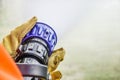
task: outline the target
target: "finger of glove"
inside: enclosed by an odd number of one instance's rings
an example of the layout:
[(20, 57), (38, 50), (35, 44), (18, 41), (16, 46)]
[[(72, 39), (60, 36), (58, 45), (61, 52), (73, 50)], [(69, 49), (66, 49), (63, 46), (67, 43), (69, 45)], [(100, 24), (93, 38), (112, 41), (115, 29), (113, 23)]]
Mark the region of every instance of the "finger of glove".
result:
[(51, 72), (55, 70), (58, 66), (60, 62), (64, 59), (65, 52), (66, 51), (62, 48), (55, 50), (50, 57), (48, 63), (48, 71)]
[(34, 16), (33, 18), (29, 20), (29, 21), (25, 23), (20, 26), (17, 27), (17, 28), (12, 31), (11, 32), (10, 34), (3, 38), (3, 39), (2, 43), (8, 52), (8, 54), (9, 52), (11, 56), (14, 57), (17, 49), (21, 42), (23, 37), (32, 29), (35, 24), (37, 20), (36, 16), (35, 18)]
[(60, 80), (62, 77), (62, 75), (60, 71), (55, 71), (51, 73), (50, 73), (52, 80)]
[(25, 23), (17, 27), (14, 31), (14, 32), (18, 38), (19, 41), (21, 42), (24, 36), (33, 28), (36, 23), (37, 19), (38, 18), (34, 17)]
[[(18, 45), (19, 44), (17, 40), (18, 40), (15, 36), (11, 35), (6, 36), (4, 39), (3, 37), (3, 42), (2, 43), (5, 48), (12, 57), (14, 57), (15, 54), (14, 54)], [(11, 34), (12, 34), (12, 33), (11, 32)]]

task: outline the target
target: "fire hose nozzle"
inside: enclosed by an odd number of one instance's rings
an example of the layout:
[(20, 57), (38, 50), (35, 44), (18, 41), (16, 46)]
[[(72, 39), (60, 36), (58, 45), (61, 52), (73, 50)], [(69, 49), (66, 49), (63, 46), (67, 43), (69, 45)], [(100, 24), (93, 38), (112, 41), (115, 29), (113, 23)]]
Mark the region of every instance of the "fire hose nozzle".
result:
[[(47, 71), (48, 59), (52, 53), (53, 50), (57, 42), (57, 36), (54, 30), (48, 25), (44, 23), (38, 22), (37, 22), (31, 30), (31, 31), (26, 34), (26, 35), (23, 39), (21, 44), (18, 49), (18, 55), (15, 60), (17, 63), (20, 70), (26, 78), (24, 79), (29, 80), (35, 80), (32, 78), (36, 78), (34, 79), (37, 80), (37, 78), (45, 78), (46, 80), (47, 76)], [(39, 74), (34, 74), (34, 73), (38, 73)], [(28, 71), (30, 70), (32, 69), (32, 71)], [(25, 69), (26, 68), (28, 69)], [(42, 68), (44, 69), (41, 69)]]

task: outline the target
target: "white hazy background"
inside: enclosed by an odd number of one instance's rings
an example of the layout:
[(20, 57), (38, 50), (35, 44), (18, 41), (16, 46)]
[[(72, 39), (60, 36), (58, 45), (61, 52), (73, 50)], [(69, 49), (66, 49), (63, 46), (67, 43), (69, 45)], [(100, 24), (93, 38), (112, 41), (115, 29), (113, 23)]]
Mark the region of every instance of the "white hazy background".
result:
[(62, 80), (120, 80), (120, 1), (118, 0), (0, 0), (0, 39), (2, 40), (3, 36), (4, 36), (17, 26), (21, 24), (29, 19), (34, 16), (37, 16), (39, 22), (43, 22), (46, 23), (52, 27), (56, 32), (58, 36), (58, 43), (55, 48), (56, 49), (62, 47), (66, 50), (66, 53), (64, 61), (62, 62), (58, 68), (58, 70), (62, 70), (63, 76)]

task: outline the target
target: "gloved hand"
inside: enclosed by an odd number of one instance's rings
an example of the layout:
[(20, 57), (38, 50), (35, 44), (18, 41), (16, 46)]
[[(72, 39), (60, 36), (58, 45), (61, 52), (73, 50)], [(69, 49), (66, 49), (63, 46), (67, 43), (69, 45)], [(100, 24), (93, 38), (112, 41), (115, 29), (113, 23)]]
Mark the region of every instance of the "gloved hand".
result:
[(53, 52), (49, 59), (48, 64), (48, 71), (50, 72), (52, 79), (53, 80), (60, 80), (62, 76), (62, 75), (60, 71), (55, 71), (61, 61), (63, 61), (65, 53), (65, 50), (62, 48), (60, 48), (54, 51)]
[(16, 53), (16, 51), (21, 42), (24, 37), (33, 27), (36, 23), (37, 19), (38, 18), (34, 17), (27, 22), (19, 26), (12, 31), (11, 32), (10, 34), (3, 38), (3, 42), (2, 43), (4, 47), (5, 47), (8, 52), (8, 54), (9, 52), (11, 56), (14, 57), (15, 57)]
[[(36, 23), (37, 19), (38, 18), (34, 17), (33, 18), (29, 20), (29, 21), (25, 23), (20, 26), (19, 26), (12, 31), (11, 32), (10, 34), (3, 38), (3, 42), (2, 43), (3, 45), (13, 58), (16, 56), (16, 51), (18, 48), (22, 40), (27, 33), (33, 28)], [(61, 61), (63, 60), (65, 52), (63, 48), (61, 48), (59, 49), (54, 51), (50, 57), (48, 63), (48, 70), (51, 75), (52, 79), (53, 80), (60, 80), (60, 79), (62, 76), (63, 75), (59, 72), (61, 71), (55, 71), (55, 70), (58, 66)]]

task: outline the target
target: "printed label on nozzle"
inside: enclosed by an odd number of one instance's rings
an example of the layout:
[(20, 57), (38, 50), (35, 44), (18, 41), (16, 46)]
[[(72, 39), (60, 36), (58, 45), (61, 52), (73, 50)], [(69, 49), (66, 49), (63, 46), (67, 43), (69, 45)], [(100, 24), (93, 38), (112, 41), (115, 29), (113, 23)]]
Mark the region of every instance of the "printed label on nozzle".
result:
[(53, 50), (57, 42), (57, 36), (54, 30), (48, 25), (44, 23), (39, 22), (38, 21), (30, 32), (28, 32), (28, 33), (24, 38), (22, 42), (23, 42), (29, 38), (36, 37), (42, 39), (47, 45), (50, 52), (49, 54), (51, 55), (51, 53)]

